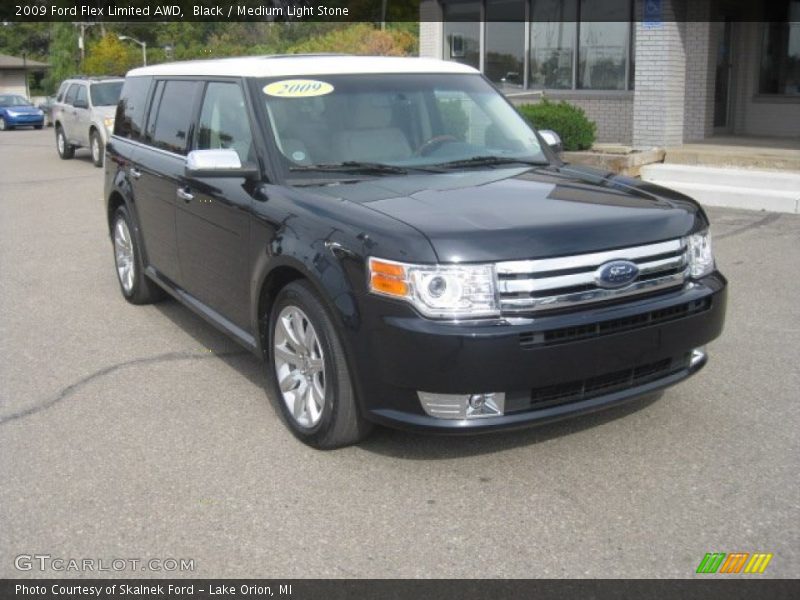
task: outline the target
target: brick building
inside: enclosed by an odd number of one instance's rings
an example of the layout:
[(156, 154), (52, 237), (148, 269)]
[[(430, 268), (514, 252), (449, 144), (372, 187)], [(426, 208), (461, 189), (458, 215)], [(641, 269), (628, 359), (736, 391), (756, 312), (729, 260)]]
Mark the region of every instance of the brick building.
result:
[(514, 103), (537, 102), (543, 92), (549, 99), (563, 99), (582, 107), (598, 127), (598, 141), (627, 144), (637, 148), (670, 147), (706, 139), (715, 134), (800, 137), (800, 0), (770, 0), (770, 15), (780, 17), (773, 22), (742, 20), (742, 3), (734, 0), (421, 0), (420, 55), (469, 63), (484, 72)]

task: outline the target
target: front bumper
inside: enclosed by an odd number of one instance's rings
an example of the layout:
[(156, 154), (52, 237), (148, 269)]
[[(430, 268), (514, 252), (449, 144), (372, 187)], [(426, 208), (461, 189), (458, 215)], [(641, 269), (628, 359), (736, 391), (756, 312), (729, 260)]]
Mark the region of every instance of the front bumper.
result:
[(44, 115), (30, 115), (24, 114), (22, 115), (14, 116), (6, 115), (6, 124), (13, 127), (24, 126), (32, 126), (43, 125), (44, 121)]
[[(721, 274), (715, 273), (699, 282), (690, 283), (680, 290), (614, 305), (594, 307), (566, 314), (473, 323), (438, 322), (420, 317), (404, 305), (368, 296), (364, 297), (364, 325), (370, 333), (353, 338), (359, 395), (365, 416), (375, 422), (396, 427), (456, 433), (513, 428), (588, 412), (650, 394), (686, 379), (705, 365), (705, 356), (692, 358), (692, 352), (717, 337), (723, 328), (726, 300), (726, 281)], [(441, 394), (505, 393), (506, 399), (505, 415), (472, 419), (449, 419), (430, 416), (423, 408), (418, 392)]]

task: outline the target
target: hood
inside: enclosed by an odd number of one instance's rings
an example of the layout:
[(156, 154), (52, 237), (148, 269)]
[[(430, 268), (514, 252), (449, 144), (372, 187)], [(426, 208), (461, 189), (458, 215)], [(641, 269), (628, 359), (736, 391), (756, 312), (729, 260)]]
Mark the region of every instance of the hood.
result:
[(116, 113), (116, 106), (98, 106), (93, 109), (95, 114), (101, 118), (114, 118)]
[(3, 107), (6, 111), (10, 111), (21, 114), (38, 114), (40, 109), (32, 105), (25, 105), (23, 106), (11, 106)]
[(470, 171), (442, 174), (393, 177), (319, 187), (318, 191), (338, 198), (355, 202), (404, 222), (422, 232), (431, 242), (440, 262), (472, 262), (537, 258), (590, 252), (677, 238), (698, 229), (707, 219), (694, 201), (673, 191), (633, 179), (582, 167), (561, 166), (536, 169), (520, 168)]

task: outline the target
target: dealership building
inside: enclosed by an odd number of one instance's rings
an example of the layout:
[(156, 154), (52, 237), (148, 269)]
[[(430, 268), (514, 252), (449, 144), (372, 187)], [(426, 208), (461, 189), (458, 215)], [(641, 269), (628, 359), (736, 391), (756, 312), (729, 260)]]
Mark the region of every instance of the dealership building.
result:
[[(480, 70), (515, 103), (536, 102), (543, 96), (579, 105), (597, 125), (598, 141), (628, 145), (636, 148), (675, 147), (721, 135), (800, 138), (800, 0), (769, 0), (770, 20), (743, 20), (742, 3), (734, 0), (421, 0), (420, 55), (466, 63)], [(754, 0), (749, 9), (761, 4)]]

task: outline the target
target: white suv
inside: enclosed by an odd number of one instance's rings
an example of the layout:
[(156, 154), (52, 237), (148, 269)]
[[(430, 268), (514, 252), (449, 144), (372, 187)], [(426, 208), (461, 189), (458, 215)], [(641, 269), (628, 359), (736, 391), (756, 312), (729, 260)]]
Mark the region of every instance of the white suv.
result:
[(57, 152), (62, 159), (73, 158), (75, 149), (79, 147), (88, 147), (91, 151), (92, 159), (96, 167), (103, 167), (105, 145), (113, 129), (115, 112), (123, 82), (123, 78), (77, 78), (65, 80), (60, 87), (52, 111), (52, 121), (55, 127)]

